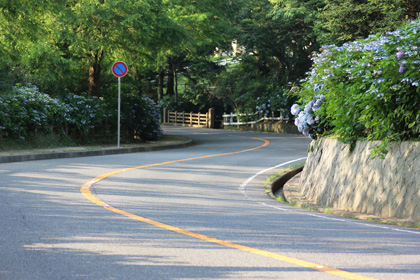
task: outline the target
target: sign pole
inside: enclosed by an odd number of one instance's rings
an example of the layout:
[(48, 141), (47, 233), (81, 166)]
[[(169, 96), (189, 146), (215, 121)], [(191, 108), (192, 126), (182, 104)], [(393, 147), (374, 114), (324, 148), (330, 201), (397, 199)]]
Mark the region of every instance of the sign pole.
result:
[(120, 148), (120, 127), (121, 125), (120, 120), (121, 102), (121, 77), (118, 77), (118, 134), (117, 147)]
[(117, 78), (118, 76), (118, 126), (117, 147), (120, 148), (120, 128), (121, 124), (120, 120), (121, 102), (121, 77), (124, 77), (127, 73), (128, 69), (127, 64), (121, 61), (116, 61), (112, 66), (112, 72)]

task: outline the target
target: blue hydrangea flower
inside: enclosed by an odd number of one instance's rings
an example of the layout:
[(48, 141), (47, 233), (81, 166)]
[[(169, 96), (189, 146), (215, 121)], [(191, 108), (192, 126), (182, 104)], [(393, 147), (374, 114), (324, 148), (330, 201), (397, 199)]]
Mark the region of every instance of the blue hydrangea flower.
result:
[(315, 101), (310, 101), (306, 106), (305, 104), (304, 112), (308, 114), (312, 109), (314, 102)]
[(300, 112), (301, 111), (298, 104), (293, 104), (291, 108), (291, 114), (294, 115), (298, 115)]

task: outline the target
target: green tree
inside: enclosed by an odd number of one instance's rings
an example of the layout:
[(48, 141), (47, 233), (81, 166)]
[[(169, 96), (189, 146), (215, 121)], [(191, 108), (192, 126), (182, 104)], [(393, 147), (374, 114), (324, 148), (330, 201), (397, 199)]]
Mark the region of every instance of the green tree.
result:
[(404, 19), (416, 19), (420, 11), (420, 2), (416, 0), (270, 0), (271, 3), (275, 4), (274, 11), (274, 16), (282, 16), (287, 18), (299, 17), (312, 27), (317, 38), (317, 40), (323, 44), (341, 44), (345, 42), (366, 37), (370, 34), (393, 30), (399, 26)]
[(318, 47), (312, 32), (312, 26), (304, 20), (304, 15), (296, 14), (292, 16), (288, 16), (279, 12), (286, 9), (278, 7), (273, 11), (272, 4), (266, 0), (254, 0), (250, 2), (254, 8), (245, 10), (241, 24), (241, 31), (238, 37), (238, 42), (246, 48), (257, 60), (257, 68), (262, 75), (274, 74), (278, 82), (284, 84), (292, 82), (301, 77), (310, 67), (310, 61), (307, 56)]
[(289, 102), (284, 95), (284, 89), (290, 84), (296, 83), (308, 71), (311, 64), (310, 55), (318, 46), (313, 29), (313, 16), (309, 13), (310, 9), (294, 10), (283, 1), (252, 0), (243, 3), (240, 11), (235, 18), (235, 22), (238, 28), (236, 38), (239, 45), (245, 47), (246, 52), (241, 58), (239, 66), (231, 72), (220, 75), (217, 84), (217, 94), (221, 96), (229, 106), (240, 111), (249, 111), (254, 112), (258, 106), (256, 100), (282, 100), (282, 106), (288, 106)]
[(55, 2), (45, 1), (18, 0), (14, 1), (0, 1), (0, 60), (1, 64), (0, 69), (0, 89), (3, 89), (18, 82), (28, 82), (31, 73), (25, 64), (29, 59), (31, 51), (39, 40), (43, 40), (48, 37), (47, 32), (51, 22), (51, 15), (63, 1), (53, 1)]
[(177, 82), (176, 78), (178, 73), (183, 73), (189, 80), (196, 87), (198, 80), (193, 70), (202, 67), (190, 67), (190, 64), (196, 64), (197, 62), (202, 65), (209, 57), (214, 55), (216, 48), (220, 48), (226, 46), (232, 39), (232, 26), (230, 19), (231, 4), (227, 1), (207, 0), (170, 0), (169, 17), (186, 31), (186, 36), (183, 41), (178, 44), (169, 47), (165, 52), (167, 59), (165, 64), (167, 73), (167, 95), (174, 95), (177, 100)]
[(150, 56), (151, 50), (159, 49), (163, 46), (162, 41), (167, 41), (160, 27), (162, 22), (166, 20), (162, 1), (149, 0), (143, 1), (113, 0), (115, 1), (80, 0), (68, 5), (60, 15), (61, 26), (57, 32), (66, 42), (66, 49), (74, 59), (79, 59), (88, 67), (89, 83), (89, 95), (100, 96), (101, 76), (105, 55), (117, 57), (137, 57)]
[(0, 21), (2, 42), (0, 46), (0, 56), (2, 61), (10, 62), (10, 66), (2, 69), (6, 72), (10, 72), (14, 69), (25, 69), (28, 73), (29, 81), (34, 82), (45, 92), (56, 94), (60, 90), (69, 89), (75, 92), (88, 91), (90, 95), (100, 96), (101, 82), (104, 66), (110, 66), (114, 59), (128, 60), (133, 69), (130, 73), (135, 80), (142, 76), (140, 69), (147, 65), (149, 70), (153, 64), (157, 64), (156, 57), (171, 45), (176, 45), (180, 40), (176, 37), (185, 37), (181, 29), (167, 15), (168, 11), (166, 1), (146, 0), (113, 0), (90, 0), (56, 1), (52, 5), (47, 1), (28, 1), (20, 0), (16, 2), (10, 1), (0, 6), (1, 17)]
[(340, 44), (357, 39), (365, 38), (370, 34), (393, 30), (399, 27), (404, 19), (410, 19), (412, 20), (418, 17), (420, 10), (420, 2), (416, 0), (324, 0), (326, 5), (320, 12), (318, 16), (319, 18), (316, 23), (316, 29), (318, 30), (319, 40), (324, 44)]

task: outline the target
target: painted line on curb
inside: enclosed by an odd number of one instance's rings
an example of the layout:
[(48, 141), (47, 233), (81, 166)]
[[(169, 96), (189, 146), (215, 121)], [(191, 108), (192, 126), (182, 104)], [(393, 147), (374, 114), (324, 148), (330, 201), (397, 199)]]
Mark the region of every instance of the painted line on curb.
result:
[[(264, 144), (253, 148), (234, 152), (210, 155), (183, 159), (153, 164), (146, 165), (123, 169), (107, 173), (88, 181), (81, 186), (80, 191), (85, 198), (98, 205), (108, 210), (135, 220), (142, 222), (164, 229), (202, 240), (208, 242), (243, 251), (267, 257), (288, 263), (307, 268), (353, 280), (375, 280), (375, 279), (346, 271), (330, 267), (275, 253), (247, 246), (242, 245), (196, 233), (166, 224), (140, 216), (116, 208), (99, 199), (92, 194), (91, 187), (95, 184), (111, 176), (128, 171), (169, 164), (219, 156), (231, 155), (256, 150), (269, 145), (270, 141), (264, 139), (251, 137), (244, 137), (247, 138), (264, 141)], [(260, 172), (246, 180), (247, 183), (264, 172)], [(289, 162), (278, 165), (277, 167), (288, 164)], [(247, 185), (243, 184), (243, 188)], [(270, 169), (276, 168), (275, 166)]]

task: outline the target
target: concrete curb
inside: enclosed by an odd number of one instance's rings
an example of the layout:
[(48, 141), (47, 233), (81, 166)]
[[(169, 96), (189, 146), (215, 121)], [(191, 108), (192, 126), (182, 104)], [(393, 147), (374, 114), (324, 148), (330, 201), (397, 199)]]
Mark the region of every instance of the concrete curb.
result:
[(133, 153), (155, 151), (168, 149), (183, 148), (193, 145), (193, 141), (189, 138), (187, 141), (179, 143), (174, 144), (170, 144), (158, 146), (142, 147), (118, 148), (103, 149), (87, 151), (65, 152), (34, 154), (13, 155), (7, 156), (0, 156), (0, 163), (7, 163), (27, 161), (41, 160), (56, 159), (69, 158), (84, 157), (99, 156), (120, 154)]
[(274, 196), (279, 190), (282, 190), (284, 185), (292, 178), (303, 170), (304, 166), (300, 166), (300, 167), (295, 168), (285, 173), (271, 182), (271, 192)]

